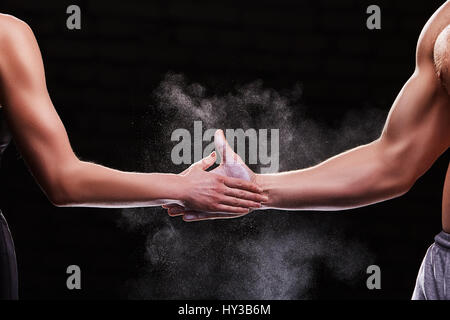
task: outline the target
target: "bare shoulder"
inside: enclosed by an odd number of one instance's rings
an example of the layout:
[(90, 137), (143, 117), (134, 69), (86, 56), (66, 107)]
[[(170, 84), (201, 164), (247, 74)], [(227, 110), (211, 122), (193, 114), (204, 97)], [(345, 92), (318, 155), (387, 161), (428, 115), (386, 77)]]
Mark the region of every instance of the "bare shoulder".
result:
[(26, 22), (15, 17), (11, 15), (5, 14), (1, 14), (0, 12), (0, 37), (3, 38), (13, 35), (17, 35), (18, 33), (31, 32), (31, 29)]
[(450, 0), (447, 0), (431, 17), (426, 24), (423, 29), (418, 40), (416, 56), (416, 70), (421, 78), (427, 78), (429, 83), (436, 89), (444, 93), (445, 91), (449, 92), (450, 84), (449, 80), (450, 60)]
[(37, 66), (40, 58), (40, 50), (33, 32), (27, 23), (10, 15), (0, 14), (0, 76), (2, 77), (8, 75), (11, 77), (17, 77), (20, 75), (20, 71), (26, 67), (28, 68)]
[(434, 64), (434, 52), (436, 41), (441, 33), (446, 31), (446, 27), (450, 25), (450, 0), (447, 0), (431, 17), (427, 22), (422, 31), (419, 38), (417, 48), (417, 63), (419, 67), (425, 64)]
[(34, 39), (33, 33), (31, 29), (27, 23), (13, 16), (5, 14), (0, 14), (0, 48), (5, 54), (4, 50), (17, 48), (16, 44), (17, 45), (23, 45), (23, 43), (29, 42), (30, 39)]

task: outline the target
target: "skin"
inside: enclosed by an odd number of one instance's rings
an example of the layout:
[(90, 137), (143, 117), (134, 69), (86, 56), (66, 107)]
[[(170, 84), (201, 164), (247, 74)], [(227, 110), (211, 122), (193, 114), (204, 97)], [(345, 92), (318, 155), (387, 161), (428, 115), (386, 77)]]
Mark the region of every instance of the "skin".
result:
[[(398, 95), (391, 109), (381, 136), (373, 142), (345, 152), (311, 168), (269, 175), (256, 175), (241, 162), (242, 167), (246, 169), (252, 180), (258, 182), (270, 199), (263, 204), (264, 208), (287, 210), (343, 210), (365, 206), (401, 196), (407, 192), (413, 185), (450, 146), (450, 98), (448, 88), (450, 88), (450, 4), (448, 0), (431, 18), (425, 26), (421, 34), (417, 45), (415, 70)], [(450, 233), (450, 165), (443, 190), (442, 216), (443, 230)], [(190, 221), (203, 220), (204, 216), (190, 217)]]
[(261, 194), (262, 189), (252, 182), (204, 171), (215, 163), (216, 159), (214, 153), (193, 165), (182, 174), (142, 173), (123, 172), (78, 159), (72, 149), (65, 129), (52, 103), (47, 90), (43, 64), (39, 47), (31, 29), (23, 22), (11, 16), (0, 14), (0, 103), (3, 107), (7, 122), (14, 139), (33, 175), (51, 202), (57, 206), (123, 207), (154, 206), (169, 203), (176, 203), (192, 209), (237, 214), (249, 213), (249, 208), (259, 208), (260, 202), (268, 199)]
[[(231, 149), (226, 140), (222, 130), (217, 130), (214, 137), (215, 148), (219, 153), (222, 161), (218, 167), (211, 171), (220, 175), (237, 178), (252, 182), (255, 182), (256, 176), (245, 164), (239, 156)], [(217, 212), (215, 213), (203, 211), (199, 211), (176, 204), (171, 204), (167, 205), (163, 205), (164, 208), (169, 209), (169, 215), (173, 217), (183, 215), (183, 220), (188, 222), (191, 221), (219, 219), (227, 219), (240, 217), (248, 213), (240, 214), (228, 214), (224, 212)], [(268, 201), (269, 199), (267, 196), (263, 201)]]

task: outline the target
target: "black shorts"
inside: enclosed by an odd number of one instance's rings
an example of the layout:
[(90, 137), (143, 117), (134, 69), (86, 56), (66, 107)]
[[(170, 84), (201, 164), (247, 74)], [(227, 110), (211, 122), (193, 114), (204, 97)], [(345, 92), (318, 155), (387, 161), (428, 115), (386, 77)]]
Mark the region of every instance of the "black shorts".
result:
[(18, 277), (16, 257), (15, 252), (13, 240), (7, 223), (4, 217), (0, 211), (0, 300), (18, 300)]

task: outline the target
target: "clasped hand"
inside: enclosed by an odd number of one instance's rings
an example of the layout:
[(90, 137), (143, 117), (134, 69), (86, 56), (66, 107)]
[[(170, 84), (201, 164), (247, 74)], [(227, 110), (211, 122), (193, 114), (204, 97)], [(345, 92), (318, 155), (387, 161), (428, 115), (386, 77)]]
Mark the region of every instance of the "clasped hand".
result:
[(254, 209), (260, 208), (261, 204), (268, 201), (267, 196), (263, 194), (263, 190), (255, 183), (256, 177), (255, 173), (251, 171), (238, 155), (233, 151), (227, 142), (222, 130), (217, 130), (214, 137), (215, 147), (221, 158), (221, 162), (219, 166), (209, 172), (205, 171), (215, 163), (217, 158), (216, 152), (192, 165), (179, 175), (186, 177), (186, 181), (190, 187), (189, 197), (180, 204), (175, 203), (163, 205), (163, 208), (167, 209), (170, 216), (182, 216), (184, 221), (196, 221), (214, 219), (226, 219), (240, 217), (244, 216)]

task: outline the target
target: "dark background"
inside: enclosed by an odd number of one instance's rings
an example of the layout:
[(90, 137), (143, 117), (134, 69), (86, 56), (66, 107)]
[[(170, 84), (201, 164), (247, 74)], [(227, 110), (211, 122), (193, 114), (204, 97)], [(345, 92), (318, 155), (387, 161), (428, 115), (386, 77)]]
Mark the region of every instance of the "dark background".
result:
[[(337, 127), (346, 111), (370, 107), (386, 114), (399, 91), (414, 69), (414, 54), (418, 36), (424, 24), (443, 1), (324, 1), (225, 1), (221, 3), (176, 1), (33, 1), (1, 0), (0, 11), (24, 20), (32, 27), (40, 45), (44, 60), (49, 91), (55, 106), (67, 129), (74, 149), (81, 158), (125, 170), (141, 170), (142, 146), (150, 141), (158, 153), (159, 133), (146, 123), (151, 94), (168, 71), (183, 73), (191, 79), (222, 91), (261, 78), (266, 86), (280, 91), (300, 81), (303, 87), (303, 103), (309, 106), (307, 116), (332, 128)], [(12, 145), (6, 153), (1, 172), (2, 208), (15, 239), (19, 266), (21, 297), (25, 299), (70, 298), (122, 298), (127, 296), (124, 283), (135, 276), (141, 262), (143, 234), (117, 227), (121, 211), (109, 209), (59, 209), (51, 205), (35, 183)], [(440, 219), (442, 188), (450, 156), (446, 153), (406, 196), (339, 216), (328, 214), (328, 219), (344, 219), (352, 228), (352, 236), (364, 239), (382, 269), (382, 290), (369, 292), (364, 285), (349, 288), (324, 277), (317, 282), (316, 298), (363, 298), (410, 299), (420, 263), (435, 234), (441, 230)], [(83, 291), (66, 290), (66, 267), (71, 264), (80, 265), (83, 273)], [(82, 31), (66, 30), (66, 7), (77, 3), (82, 9)], [(376, 3), (382, 8), (382, 30), (369, 31), (366, 27), (366, 7)], [(155, 127), (158, 123), (157, 114), (152, 114)]]

